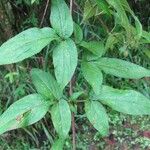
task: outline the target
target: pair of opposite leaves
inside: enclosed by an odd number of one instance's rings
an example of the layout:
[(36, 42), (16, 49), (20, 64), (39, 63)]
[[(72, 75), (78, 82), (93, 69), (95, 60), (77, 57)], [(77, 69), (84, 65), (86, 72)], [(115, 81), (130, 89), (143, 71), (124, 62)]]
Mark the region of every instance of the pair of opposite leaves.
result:
[[(72, 35), (73, 31), (73, 21), (68, 7), (64, 0), (52, 0), (51, 11), (50, 21), (53, 28), (48, 27), (40, 29), (36, 28), (32, 28), (22, 32), (16, 36), (12, 38), (3, 44), (0, 48), (0, 65), (15, 63), (21, 61), (34, 55), (40, 52), (46, 45), (50, 44), (50, 42), (55, 40), (59, 41), (59, 43), (53, 51), (53, 62), (55, 69), (55, 75), (57, 80), (60, 85), (64, 88), (70, 80), (74, 72), (77, 65), (77, 49), (75, 44), (73, 40), (69, 38)], [(61, 41), (62, 38), (66, 40)]]

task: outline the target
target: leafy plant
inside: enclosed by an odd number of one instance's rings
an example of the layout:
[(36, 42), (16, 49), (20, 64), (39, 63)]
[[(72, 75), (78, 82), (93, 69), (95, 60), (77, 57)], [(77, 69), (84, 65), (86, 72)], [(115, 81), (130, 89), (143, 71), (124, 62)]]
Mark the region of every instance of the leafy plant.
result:
[[(59, 137), (53, 145), (52, 149), (62, 149), (64, 142), (67, 137), (71, 127), (71, 115), (77, 112), (76, 109), (79, 104), (78, 100), (82, 96), (85, 109), (85, 113), (87, 117), (92, 124), (99, 132), (103, 136), (107, 136), (109, 132), (109, 120), (105, 106), (106, 105), (117, 111), (132, 115), (150, 115), (150, 102), (149, 98), (134, 90), (121, 90), (113, 88), (103, 84), (104, 74), (109, 74), (120, 78), (137, 79), (145, 77), (150, 77), (150, 70), (147, 69), (127, 61), (116, 58), (109, 58), (105, 56), (107, 50), (111, 48), (114, 44), (118, 44), (118, 38), (115, 37), (116, 33), (111, 32), (106, 42), (102, 41), (90, 41), (88, 42), (83, 40), (83, 33), (81, 27), (73, 21), (70, 10), (64, 0), (52, 0), (50, 21), (53, 28), (47, 27), (41, 29), (37, 28), (31, 28), (20, 33), (0, 46), (0, 65), (4, 65), (19, 62), (40, 52), (41, 50), (52, 42), (54, 47), (52, 57), (53, 61), (54, 71), (50, 71), (46, 72), (37, 68), (31, 69), (31, 77), (34, 85), (37, 91), (37, 93), (26, 96), (13, 104), (0, 116), (0, 135), (7, 131), (28, 126), (40, 120), (48, 112), (50, 112), (54, 127)], [(123, 46), (132, 48), (143, 41), (149, 42), (149, 33), (143, 30), (139, 21), (130, 8), (126, 0), (108, 1), (103, 0), (102, 2), (98, 1), (91, 2), (87, 1), (84, 8), (83, 22), (96, 15), (101, 11), (109, 16), (113, 15), (117, 24), (125, 29), (121, 35), (126, 41)], [(78, 72), (82, 72), (82, 78), (85, 78), (88, 87), (86, 92), (80, 91), (70, 92), (68, 97), (67, 88), (69, 81), (71, 85), (73, 75), (75, 75), (78, 79), (78, 73), (74, 74), (78, 67)], [(131, 25), (127, 16), (126, 12), (130, 13), (133, 17), (135, 21), (135, 26)], [(135, 38), (131, 41), (127, 38), (131, 36)], [(70, 84), (70, 91), (73, 90)], [(97, 12), (92, 8), (97, 8)], [(112, 11), (113, 8), (115, 12)]]

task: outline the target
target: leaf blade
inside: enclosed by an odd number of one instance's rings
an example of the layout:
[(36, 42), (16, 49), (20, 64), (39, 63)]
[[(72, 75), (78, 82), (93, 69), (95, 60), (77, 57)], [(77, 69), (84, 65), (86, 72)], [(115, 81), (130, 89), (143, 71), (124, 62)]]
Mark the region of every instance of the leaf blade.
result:
[(30, 125), (38, 121), (42, 118), (43, 118), (47, 111), (48, 111), (50, 103), (44, 99), (43, 98), (41, 95), (37, 94), (31, 94), (19, 100), (10, 106), (0, 117), (0, 134), (2, 134), (7, 131), (23, 127)]
[(87, 101), (85, 104), (85, 110), (87, 117), (94, 127), (95, 128), (99, 131), (102, 136), (106, 136), (108, 134), (109, 126), (108, 121), (108, 117), (104, 108), (98, 101)]
[(107, 105), (117, 111), (128, 114), (133, 115), (145, 115), (150, 114), (150, 100), (146, 97), (140, 93), (133, 90), (123, 90), (115, 89), (111, 87), (107, 86), (103, 86), (101, 92), (101, 94), (96, 98), (98, 99), (103, 103)]
[(64, 139), (59, 139), (55, 140), (55, 141), (52, 146), (51, 150), (63, 150), (64, 142), (65, 144)]
[(52, 27), (56, 30), (59, 35), (64, 38), (68, 38), (72, 35), (73, 31), (73, 22), (70, 11), (67, 5), (64, 0), (52, 0), (51, 13), (50, 19)]
[(22, 32), (14, 37), (8, 40), (8, 41), (1, 45), (0, 50), (0, 65), (2, 65), (14, 63), (21, 61), (38, 53), (47, 45), (53, 40), (54, 40), (58, 38), (53, 29), (49, 28), (37, 29), (39, 28), (32, 28)]
[(119, 19), (118, 17), (119, 21), (118, 23), (122, 25), (126, 30), (126, 31), (130, 31), (130, 25), (129, 20), (126, 14), (125, 9), (124, 9), (121, 1), (119, 0), (113, 0), (109, 1), (111, 0), (105, 0), (112, 6), (113, 6), (116, 11), (117, 11), (118, 15)]
[(103, 76), (101, 70), (94, 64), (86, 62), (82, 62), (81, 67), (82, 72), (84, 77), (87, 81), (92, 87), (94, 92), (97, 94), (101, 93), (100, 92), (101, 87), (103, 79)]
[(109, 15), (110, 16), (111, 15), (108, 3), (104, 0), (99, 1), (101, 0), (96, 0), (96, 2), (99, 8), (100, 9), (105, 13)]
[(74, 35), (75, 41), (76, 43), (80, 43), (83, 39), (83, 32), (80, 26), (76, 23), (74, 23)]
[(38, 92), (39, 93), (46, 97), (47, 98), (52, 98), (52, 94), (55, 98), (59, 99), (61, 98), (63, 94), (62, 93), (58, 84), (51, 74), (49, 72), (45, 72), (39, 69), (32, 69), (31, 71), (31, 75), (33, 83), (35, 86)]
[(101, 57), (105, 52), (105, 48), (103, 43), (99, 41), (94, 41), (86, 42), (84, 41), (79, 45), (85, 48), (90, 52), (99, 57)]
[(150, 32), (144, 31), (142, 33), (142, 37), (146, 39), (149, 44), (150, 42)]
[(71, 114), (69, 106), (67, 102), (68, 101), (66, 101), (62, 99), (63, 100), (60, 100), (55, 106), (54, 104), (51, 110), (51, 115), (53, 124), (60, 138), (66, 138), (71, 126)]
[(63, 41), (53, 50), (53, 61), (55, 70), (55, 74), (57, 81), (61, 86), (63, 88), (68, 84), (72, 77), (75, 71), (77, 64), (77, 60), (78, 58), (77, 53), (77, 49), (74, 43), (71, 39), (67, 39), (69, 40)]
[(112, 58), (103, 57), (103, 58), (98, 59), (100, 60), (93, 62), (96, 63), (99, 68), (103, 70), (106, 74), (110, 74), (117, 77), (128, 78), (133, 79), (137, 79), (145, 77), (150, 77), (150, 70), (144, 68), (138, 65), (125, 61), (120, 59)]
[(94, 2), (92, 1), (86, 0), (84, 7), (83, 17), (83, 21), (86, 21), (92, 17), (95, 16), (97, 7), (96, 4), (95, 0)]

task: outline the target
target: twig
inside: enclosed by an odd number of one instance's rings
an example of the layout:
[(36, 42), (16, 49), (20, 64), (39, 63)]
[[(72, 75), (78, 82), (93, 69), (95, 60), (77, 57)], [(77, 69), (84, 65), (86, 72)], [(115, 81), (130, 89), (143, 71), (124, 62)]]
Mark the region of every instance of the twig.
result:
[(49, 2), (49, 0), (47, 0), (45, 9), (44, 10), (44, 11), (40, 25), (40, 27), (42, 27), (44, 20), (47, 10)]

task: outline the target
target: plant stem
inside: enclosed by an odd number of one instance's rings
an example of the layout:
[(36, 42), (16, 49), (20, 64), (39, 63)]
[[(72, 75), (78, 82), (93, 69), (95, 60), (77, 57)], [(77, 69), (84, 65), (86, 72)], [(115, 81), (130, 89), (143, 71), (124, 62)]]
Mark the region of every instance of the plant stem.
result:
[[(72, 146), (73, 144), (72, 149), (75, 150), (76, 150), (76, 136), (75, 123), (75, 116), (73, 112), (72, 113)], [(69, 95), (71, 96), (73, 92), (72, 81), (71, 79), (69, 86)]]
[[(75, 150), (76, 150), (76, 136), (75, 123), (75, 116), (73, 112), (72, 113), (72, 149)], [(73, 93), (73, 85), (72, 84), (73, 80), (71, 80), (69, 84), (69, 95), (71, 96)], [(73, 0), (70, 0), (70, 12), (72, 16), (73, 6)]]
[(73, 0), (70, 0), (70, 11), (72, 15), (73, 4)]
[(40, 24), (40, 27), (42, 27), (44, 20), (47, 10), (49, 2), (49, 0), (47, 0), (45, 10), (44, 8), (44, 13), (42, 17), (42, 20)]
[(72, 145), (73, 143), (72, 149), (75, 150), (76, 150), (76, 135), (75, 124), (75, 120), (74, 113), (72, 113)]

